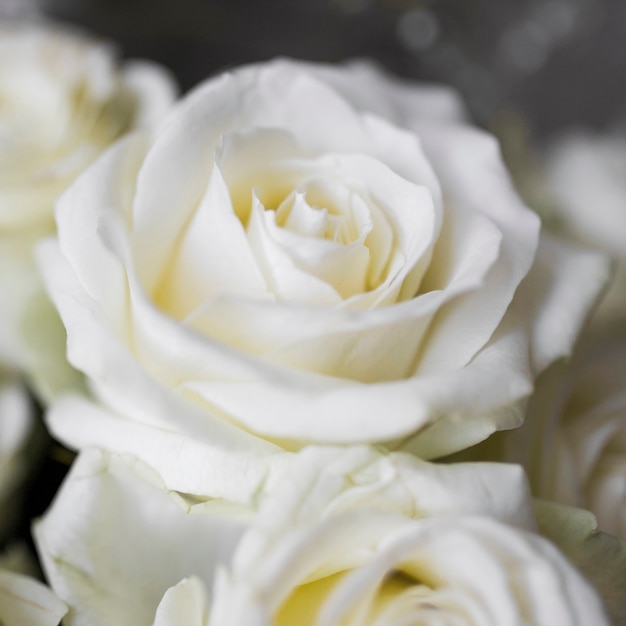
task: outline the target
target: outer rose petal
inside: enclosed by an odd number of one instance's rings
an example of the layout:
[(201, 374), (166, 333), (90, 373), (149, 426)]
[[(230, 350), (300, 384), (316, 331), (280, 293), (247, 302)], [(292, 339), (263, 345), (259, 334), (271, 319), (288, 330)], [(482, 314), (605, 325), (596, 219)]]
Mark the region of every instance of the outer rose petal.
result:
[(89, 451), (74, 464), (69, 478), (57, 495), (57, 503), (34, 529), (40, 556), (52, 586), (71, 608), (67, 624), (135, 626), (152, 624), (158, 604), (165, 592), (187, 575), (198, 575), (209, 586), (219, 563), (228, 559), (242, 529), (236, 517), (225, 515), (202, 516), (190, 514), (189, 507), (180, 496), (168, 492), (158, 476), (145, 465), (130, 457), (108, 457), (96, 451)]
[[(78, 396), (66, 396), (57, 402), (47, 416), (49, 429), (64, 441), (73, 434), (80, 449), (100, 446), (107, 449), (131, 454), (154, 467), (158, 467), (161, 475), (168, 488), (196, 494), (209, 494), (213, 497), (224, 497), (239, 502), (245, 502), (265, 484), (271, 485), (277, 473), (281, 473), (290, 456), (274, 447), (266, 447), (265, 442), (259, 442), (258, 446), (231, 448), (218, 438), (217, 432), (211, 441), (204, 441), (179, 434), (163, 427), (122, 419), (87, 400)], [(178, 415), (174, 410), (172, 417)]]
[(60, 600), (44, 585), (28, 577), (0, 570), (0, 622), (9, 626), (57, 626), (67, 611), (65, 604)]
[[(327, 609), (317, 617), (335, 625), (340, 616), (357, 608), (367, 616), (356, 624), (372, 624), (372, 609), (409, 611), (396, 597), (407, 581), (420, 597), (419, 607), (429, 611), (433, 601), (446, 611), (463, 616), (468, 624), (482, 624), (474, 610), (501, 618), (493, 623), (508, 624), (509, 616), (527, 615), (530, 623), (543, 626), (551, 616), (562, 626), (575, 623), (572, 610), (598, 626), (605, 623), (597, 597), (557, 551), (527, 529), (534, 525), (523, 475), (517, 467), (483, 464), (433, 465), (402, 454), (382, 454), (370, 448), (310, 448), (290, 456), (290, 464), (268, 492), (254, 493), (243, 507), (223, 500), (190, 498), (170, 493), (155, 473), (133, 457), (89, 451), (82, 452), (45, 517), (35, 527), (35, 538), (47, 575), (56, 591), (69, 605), (68, 625), (120, 624), (170, 626), (175, 618), (193, 624), (282, 624), (292, 599), (297, 615), (313, 620), (319, 599), (328, 598)], [(402, 579), (388, 590), (390, 597), (370, 607), (360, 604), (364, 585), (389, 571), (392, 579), (394, 566), (426, 584), (426, 588)], [(310, 586), (326, 585), (323, 594), (310, 596), (312, 611), (305, 616), (297, 606)], [(480, 559), (482, 576), (476, 577), (476, 562), (468, 557), (469, 552)], [(380, 618), (387, 626), (396, 622)]]

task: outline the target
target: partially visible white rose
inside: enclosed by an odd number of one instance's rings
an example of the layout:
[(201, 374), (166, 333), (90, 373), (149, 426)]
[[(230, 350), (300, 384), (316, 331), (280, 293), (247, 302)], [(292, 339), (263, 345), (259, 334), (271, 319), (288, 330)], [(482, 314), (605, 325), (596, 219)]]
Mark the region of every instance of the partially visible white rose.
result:
[(535, 393), (530, 400), (524, 424), (518, 429), (499, 434), (475, 451), (472, 458), (479, 459), (487, 458), (522, 464), (527, 470), (534, 494), (542, 498), (591, 510), (597, 516), (600, 529), (626, 539), (626, 327), (591, 332), (586, 335), (571, 360), (557, 365), (539, 379)]
[(87, 451), (80, 454), (50, 510), (35, 528), (35, 539), (50, 583), (69, 606), (67, 625), (190, 626), (270, 626), (356, 624), (366, 626), (450, 621), (460, 625), (519, 625), (521, 616), (529, 626), (607, 625), (599, 598), (581, 576), (552, 545), (537, 535), (525, 478), (519, 467), (489, 464), (434, 465), (400, 453), (383, 455), (367, 448), (321, 449), (312, 447), (290, 457), (292, 464), (267, 494), (260, 490), (245, 507), (220, 500), (199, 501), (171, 493), (151, 469), (133, 457)]
[(398, 472), (382, 494), (357, 479), (347, 487), (312, 464), (290, 482), (281, 484), (236, 548), (231, 568), (220, 573), (214, 588), (213, 612), (207, 622), (212, 626), (227, 623), (289, 626), (305, 617), (316, 626), (381, 626), (452, 623), (462, 625), (518, 624), (521, 615), (528, 625), (607, 623), (601, 606), (591, 588), (554, 547), (536, 534), (524, 478), (518, 467), (477, 464), (430, 467), (397, 456)]
[[(41, 287), (32, 256), (33, 245), (42, 237), (54, 232), (53, 209), (56, 199), (83, 169), (89, 164), (112, 142), (128, 131), (154, 124), (170, 106), (175, 96), (175, 87), (166, 71), (151, 63), (140, 61), (120, 64), (114, 49), (108, 43), (68, 28), (45, 23), (0, 22), (0, 297), (2, 304), (0, 323), (0, 362), (19, 367), (38, 366), (28, 362), (32, 346), (25, 346), (21, 328), (27, 315), (35, 315), (28, 308)], [(36, 347), (46, 350), (45, 344)]]
[(282, 60), (243, 68), (212, 79), (182, 100), (153, 135), (135, 134), (118, 143), (65, 193), (57, 211), (59, 238), (40, 249), (48, 289), (67, 327), (69, 361), (86, 374), (95, 396), (116, 415), (107, 428), (97, 411), (54, 411), (49, 421), (53, 433), (72, 448), (95, 446), (131, 452), (154, 464), (172, 488), (190, 492), (180, 475), (193, 476), (198, 468), (180, 454), (175, 476), (164, 455), (157, 459), (146, 441), (180, 438), (249, 455), (314, 443), (390, 443), (430, 459), (476, 443), (498, 429), (517, 426), (536, 373), (569, 349), (608, 272), (603, 260), (540, 237), (537, 217), (520, 202), (502, 165), (495, 140), (459, 120), (457, 101), (438, 88), (401, 84), (368, 66), (329, 67)]
[(233, 573), (220, 578), (214, 592), (215, 603), (209, 624), (215, 626), (226, 623), (241, 626), (250, 624), (288, 626), (307, 616), (315, 626), (395, 626), (450, 623), (462, 626), (519, 625), (521, 616), (528, 625), (538, 626), (592, 624), (608, 624), (598, 599), (584, 580), (554, 546), (537, 535), (507, 526), (486, 517), (470, 517), (408, 521), (392, 515), (371, 513), (367, 515), (343, 515), (296, 532), (288, 532), (255, 562), (241, 560)]
[(566, 134), (555, 142), (545, 156), (545, 183), (554, 200), (549, 217), (556, 220), (555, 226), (579, 241), (599, 250), (609, 253), (616, 259), (615, 278), (595, 317), (600, 322), (620, 318), (626, 323), (626, 135), (623, 130), (608, 134), (596, 135), (581, 132)]

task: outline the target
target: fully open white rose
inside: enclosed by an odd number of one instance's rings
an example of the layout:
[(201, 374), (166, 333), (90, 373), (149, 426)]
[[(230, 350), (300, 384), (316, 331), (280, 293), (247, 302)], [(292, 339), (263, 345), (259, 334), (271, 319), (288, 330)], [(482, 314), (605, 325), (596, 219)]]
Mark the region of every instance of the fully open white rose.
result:
[(34, 314), (28, 308), (40, 285), (32, 255), (33, 245), (42, 237), (54, 232), (53, 207), (57, 198), (82, 170), (116, 139), (130, 130), (155, 123), (173, 101), (175, 89), (169, 75), (156, 65), (145, 62), (131, 62), (120, 65), (114, 50), (108, 43), (53, 24), (0, 22), (0, 298), (2, 302), (0, 324), (0, 361), (23, 367), (28, 365), (28, 351), (20, 330), (26, 316)]
[(568, 349), (607, 272), (603, 261), (539, 238), (538, 218), (520, 202), (502, 165), (495, 140), (458, 119), (454, 99), (440, 89), (398, 84), (368, 66), (334, 68), (279, 61), (238, 69), (206, 82), (183, 100), (153, 134), (135, 134), (117, 144), (72, 186), (58, 203), (58, 239), (42, 248), (40, 258), (49, 291), (67, 327), (69, 361), (88, 376), (94, 395), (119, 416), (107, 428), (96, 411), (56, 411), (49, 422), (54, 433), (71, 447), (98, 445), (150, 457), (168, 481), (170, 473), (143, 442), (174, 436), (250, 453), (311, 443), (402, 442), (428, 459), (460, 449), (521, 421), (520, 402), (530, 393), (535, 374)]
[(86, 451), (80, 455), (50, 510), (35, 528), (36, 542), (52, 587), (69, 606), (67, 625), (166, 626), (283, 626), (439, 624), (505, 626), (523, 623), (529, 626), (607, 625), (598, 597), (575, 569), (553, 546), (533, 532), (534, 524), (525, 478), (519, 467), (490, 464), (433, 465), (404, 454), (381, 455), (369, 449), (308, 449), (290, 457), (293, 464), (268, 494), (259, 493), (244, 507), (217, 500), (189, 500), (172, 493), (148, 467), (132, 457)]

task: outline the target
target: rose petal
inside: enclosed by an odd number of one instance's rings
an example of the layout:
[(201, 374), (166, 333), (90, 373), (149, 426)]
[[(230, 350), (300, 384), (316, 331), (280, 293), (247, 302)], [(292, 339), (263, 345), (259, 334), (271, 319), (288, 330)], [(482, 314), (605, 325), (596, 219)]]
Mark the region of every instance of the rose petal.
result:
[(67, 611), (66, 605), (41, 583), (28, 577), (0, 570), (0, 621), (8, 626), (14, 625), (43, 626), (57, 626)]
[[(445, 615), (461, 616), (473, 623), (517, 624), (521, 613), (530, 623), (539, 625), (562, 624), (579, 624), (582, 616), (587, 623), (608, 624), (599, 600), (580, 575), (547, 541), (527, 533), (517, 532), (486, 518), (466, 518), (445, 521), (421, 520), (406, 525), (405, 532), (397, 533), (381, 546), (381, 550), (368, 566), (350, 573), (337, 587), (315, 622), (316, 626), (329, 626), (337, 623), (354, 607), (354, 597), (362, 594), (366, 587), (375, 588), (383, 581), (385, 575), (397, 568), (415, 579), (415, 584), (423, 583), (433, 590), (424, 596), (424, 604), (413, 608), (413, 620), (426, 619), (434, 605)], [(481, 575), (476, 577), (476, 568), (479, 563)]]
[[(189, 514), (181, 498), (169, 492), (155, 473), (132, 457), (109, 456), (95, 450), (80, 455), (60, 490), (52, 507), (34, 529), (38, 549), (46, 574), (56, 592), (71, 606), (73, 621), (103, 626), (151, 624), (163, 594), (184, 577), (196, 575), (210, 586), (216, 568), (228, 559), (242, 529), (232, 518)], [(202, 546), (201, 550), (188, 550), (189, 545)]]
[(153, 626), (205, 626), (208, 619), (208, 602), (206, 592), (202, 583), (196, 576), (184, 579), (176, 585), (167, 590), (159, 604)]
[[(119, 221), (124, 219), (118, 209), (123, 206), (132, 190), (127, 188), (127, 183), (136, 172), (145, 151), (145, 137), (137, 134), (122, 140), (101, 157), (98, 168), (91, 169), (84, 173), (59, 201), (57, 207), (57, 220), (66, 225), (61, 231), (58, 238), (60, 251), (75, 272), (76, 278), (89, 296), (99, 303), (104, 313), (118, 336), (127, 337), (128, 327), (126, 315), (128, 304), (125, 271), (107, 235), (113, 235)], [(44, 263), (40, 265), (45, 279), (50, 275)], [(90, 194), (93, 190), (96, 195), (92, 198)]]
[[(419, 373), (430, 373), (465, 365), (486, 342), (502, 319), (519, 283), (529, 270), (533, 261), (539, 234), (539, 219), (523, 205), (514, 190), (500, 158), (498, 145), (491, 137), (464, 126), (424, 124), (419, 128), (425, 149), (439, 176), (450, 203), (460, 210), (469, 210), (485, 216), (497, 226), (503, 236), (497, 263), (494, 263), (481, 289), (457, 299), (441, 312), (432, 327), (429, 343), (420, 360)], [(438, 253), (435, 249), (432, 265), (436, 272)]]
[(214, 167), (205, 195), (184, 234), (178, 249), (166, 274), (160, 282), (158, 292), (154, 294), (155, 304), (178, 319), (184, 319), (193, 315), (195, 310), (207, 300), (226, 292), (239, 294), (261, 300), (273, 298), (250, 250), (243, 226), (233, 211), (229, 193), (219, 168)]
[[(92, 388), (99, 398), (121, 413), (132, 419), (174, 432), (201, 437), (206, 441), (219, 442), (227, 448), (257, 449), (257, 445), (265, 449), (268, 444), (233, 427), (217, 416), (212, 419), (200, 408), (188, 404), (183, 399), (162, 386), (141, 367), (122, 343), (113, 336), (109, 325), (98, 305), (88, 296), (77, 282), (75, 275), (70, 271), (55, 242), (43, 242), (39, 250), (40, 263), (46, 273), (51, 272), (57, 277), (56, 288), (53, 298), (67, 328), (69, 336), (67, 350), (68, 358), (71, 363), (90, 377)], [(167, 324), (169, 332), (177, 328)], [(76, 307), (77, 302), (81, 302), (81, 308)], [(125, 391), (121, 394), (116, 392), (120, 389)], [(181, 345), (175, 342), (169, 346)], [(155, 323), (147, 320), (148, 325)]]
[(256, 448), (230, 450), (222, 445), (218, 439), (208, 437), (200, 441), (176, 432), (129, 420), (106, 411), (97, 405), (78, 396), (67, 396), (57, 400), (46, 416), (46, 422), (51, 432), (59, 439), (71, 447), (81, 449), (99, 446), (107, 450), (132, 454), (157, 470), (169, 489), (219, 497), (226, 497), (234, 501), (247, 502), (265, 483), (271, 484), (273, 475), (280, 472), (283, 465), (288, 462), (289, 454), (261, 440)]
[(337, 304), (341, 301), (341, 297), (333, 287), (324, 281), (299, 268), (289, 254), (273, 240), (269, 221), (273, 215), (266, 211), (255, 195), (248, 228), (248, 238), (251, 248), (254, 252), (258, 264), (273, 292), (278, 300), (309, 303), (314, 306), (332, 306)]
[(540, 372), (558, 358), (568, 355), (588, 316), (591, 303), (597, 302), (607, 283), (610, 275), (610, 264), (608, 258), (596, 253), (584, 251), (561, 240), (542, 233), (535, 262), (530, 273), (521, 284), (516, 298), (525, 303), (527, 310), (533, 310), (532, 316), (527, 313), (528, 318), (533, 320), (529, 330), (531, 337), (531, 351), (533, 367), (536, 372)]

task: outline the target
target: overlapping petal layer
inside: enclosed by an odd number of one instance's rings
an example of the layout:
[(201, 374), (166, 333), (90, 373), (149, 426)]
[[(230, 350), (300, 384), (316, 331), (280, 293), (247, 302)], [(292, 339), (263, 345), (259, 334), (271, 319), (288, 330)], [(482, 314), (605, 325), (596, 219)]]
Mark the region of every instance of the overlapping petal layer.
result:
[[(282, 60), (235, 70), (205, 83), (183, 100), (153, 136), (136, 134), (112, 149), (63, 196), (58, 211), (59, 242), (42, 247), (40, 256), (48, 287), (67, 328), (69, 361), (86, 374), (96, 397), (123, 420), (196, 438), (206, 444), (228, 440), (226, 447), (253, 452), (278, 446), (294, 449), (308, 443), (396, 442), (411, 437), (410, 448), (430, 458), (472, 445), (498, 429), (517, 425), (536, 373), (568, 349), (606, 275), (604, 260), (547, 242), (539, 244), (538, 218), (517, 199), (492, 138), (462, 123), (455, 114), (434, 114), (430, 105), (444, 97), (441, 91), (397, 85), (372, 69), (332, 69)], [(77, 428), (58, 411), (50, 421), (54, 432), (70, 446), (99, 445), (87, 419)], [(390, 89), (373, 99), (364, 96), (376, 80)], [(555, 300), (552, 293), (567, 293), (567, 303)]]
[(171, 493), (152, 470), (132, 456), (110, 455), (93, 450), (81, 453), (51, 509), (34, 529), (37, 545), (52, 586), (70, 607), (67, 623), (73, 626), (109, 624), (140, 626), (291, 624), (295, 622), (309, 626), (436, 624), (507, 626), (519, 623), (520, 615), (530, 626), (607, 624), (599, 598), (559, 551), (534, 532), (534, 520), (524, 476), (517, 466), (486, 464), (433, 465), (399, 453), (383, 455), (369, 448), (311, 448), (289, 455), (289, 465), (271, 488), (253, 495), (242, 505), (219, 499), (197, 499)]

